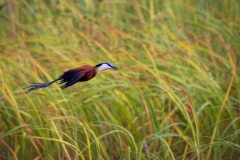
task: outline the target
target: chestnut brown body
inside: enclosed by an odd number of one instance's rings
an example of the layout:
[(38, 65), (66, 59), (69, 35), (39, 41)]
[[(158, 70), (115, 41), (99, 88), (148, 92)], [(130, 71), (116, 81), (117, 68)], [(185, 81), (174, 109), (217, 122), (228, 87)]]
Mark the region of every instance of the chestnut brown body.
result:
[(60, 84), (65, 83), (67, 83), (60, 87), (63, 89), (66, 88), (78, 82), (88, 81), (89, 80), (95, 77), (96, 73), (95, 71), (95, 67), (86, 65), (87, 66), (83, 66), (78, 68), (72, 69), (68, 71), (64, 72), (64, 74), (59, 77), (60, 83)]

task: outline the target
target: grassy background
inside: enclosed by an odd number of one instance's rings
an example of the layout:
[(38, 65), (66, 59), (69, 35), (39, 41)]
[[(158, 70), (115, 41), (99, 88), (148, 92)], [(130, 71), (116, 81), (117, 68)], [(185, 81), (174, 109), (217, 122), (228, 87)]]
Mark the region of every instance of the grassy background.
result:
[[(46, 0), (0, 0), (0, 135), (0, 159), (17, 159), (21, 160), (56, 159), (100, 159), (109, 160), (118, 159), (135, 160), (150, 159), (191, 159), (195, 160), (199, 159), (238, 159), (240, 155), (240, 76), (240, 3), (236, 0), (188, 0), (184, 1), (174, 0), (169, 1), (159, 0), (61, 0), (50, 1)], [(87, 64), (94, 65), (102, 62), (110, 62), (120, 68), (119, 72), (107, 71), (100, 74), (91, 81), (77, 84), (64, 90), (60, 89), (58, 84), (54, 84), (50, 87), (25, 94), (23, 87), (27, 86), (29, 82), (46, 82), (55, 79), (66, 70)]]

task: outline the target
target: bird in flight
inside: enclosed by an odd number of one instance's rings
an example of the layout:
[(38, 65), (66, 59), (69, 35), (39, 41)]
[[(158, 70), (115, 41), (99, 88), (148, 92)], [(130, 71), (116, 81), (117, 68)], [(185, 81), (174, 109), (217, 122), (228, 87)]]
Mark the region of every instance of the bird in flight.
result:
[(31, 83), (31, 85), (27, 87), (29, 89), (25, 92), (28, 93), (32, 91), (41, 88), (45, 88), (49, 86), (55, 82), (60, 80), (60, 84), (64, 84), (60, 87), (63, 89), (64, 89), (78, 82), (82, 82), (90, 80), (96, 76), (96, 74), (97, 74), (104, 70), (115, 69), (113, 70), (118, 70), (118, 68), (110, 63), (101, 63), (94, 66), (91, 66), (87, 65), (73, 69), (69, 70), (65, 72), (60, 76), (56, 79), (50, 82), (46, 83)]

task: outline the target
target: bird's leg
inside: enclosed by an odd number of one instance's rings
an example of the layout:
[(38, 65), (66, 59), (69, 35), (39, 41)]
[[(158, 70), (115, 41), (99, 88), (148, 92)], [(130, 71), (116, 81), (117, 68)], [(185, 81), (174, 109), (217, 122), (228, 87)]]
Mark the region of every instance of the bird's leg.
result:
[(30, 83), (31, 85), (25, 88), (30, 88), (25, 92), (27, 93), (32, 92), (30, 91), (36, 90), (40, 88), (44, 88), (49, 86), (55, 82), (61, 79), (60, 78), (60, 77), (50, 82), (46, 83)]

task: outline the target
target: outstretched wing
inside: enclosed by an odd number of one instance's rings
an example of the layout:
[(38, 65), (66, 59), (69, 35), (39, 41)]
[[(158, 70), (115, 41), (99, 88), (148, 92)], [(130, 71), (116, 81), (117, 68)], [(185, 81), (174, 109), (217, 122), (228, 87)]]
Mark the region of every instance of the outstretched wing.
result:
[(65, 83), (65, 84), (60, 87), (63, 89), (64, 89), (78, 82), (86, 73), (90, 71), (91, 68), (86, 67), (88, 66), (84, 66), (79, 68), (74, 69), (64, 72), (64, 74), (60, 76), (60, 84)]

